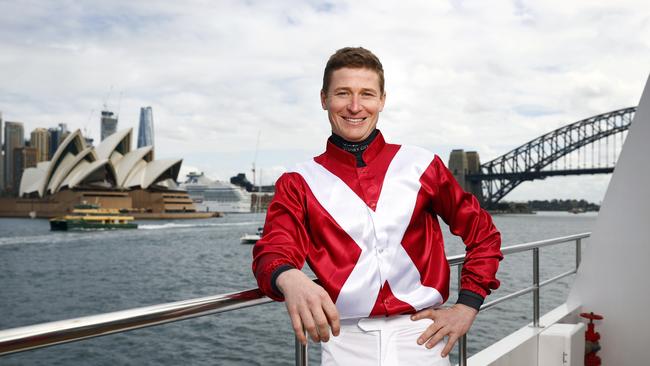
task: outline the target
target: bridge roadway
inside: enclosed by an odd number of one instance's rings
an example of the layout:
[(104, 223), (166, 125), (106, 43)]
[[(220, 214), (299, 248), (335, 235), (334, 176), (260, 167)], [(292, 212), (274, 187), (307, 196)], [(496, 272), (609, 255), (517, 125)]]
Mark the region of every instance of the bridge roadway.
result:
[(471, 181), (481, 180), (504, 179), (514, 180), (517, 179), (526, 180), (545, 179), (546, 177), (557, 176), (580, 175), (606, 174), (614, 172), (614, 167), (606, 167), (604, 168), (591, 168), (575, 169), (539, 171), (505, 173), (483, 174), (470, 174), (466, 175), (466, 178)]

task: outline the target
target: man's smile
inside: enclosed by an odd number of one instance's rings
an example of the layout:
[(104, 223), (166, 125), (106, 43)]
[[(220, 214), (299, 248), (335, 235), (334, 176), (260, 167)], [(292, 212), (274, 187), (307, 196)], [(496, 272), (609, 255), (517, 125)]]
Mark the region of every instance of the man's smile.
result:
[(353, 123), (360, 123), (364, 121), (367, 117), (359, 118), (345, 117), (341, 117), (348, 122)]

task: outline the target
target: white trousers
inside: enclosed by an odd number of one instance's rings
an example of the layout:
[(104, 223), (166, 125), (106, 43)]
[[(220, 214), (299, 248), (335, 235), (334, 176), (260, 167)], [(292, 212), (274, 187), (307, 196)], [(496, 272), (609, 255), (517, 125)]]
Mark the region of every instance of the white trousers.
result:
[(346, 319), (341, 321), (341, 331), (338, 337), (331, 336), (329, 341), (321, 343), (322, 353), (321, 362), (323, 366), (450, 366), (448, 357), (442, 358), (440, 355), (446, 341), (441, 341), (431, 349), (417, 343), (418, 338), (433, 321), (429, 319), (414, 321), (410, 320), (410, 315), (398, 315), (389, 317), (377, 318)]

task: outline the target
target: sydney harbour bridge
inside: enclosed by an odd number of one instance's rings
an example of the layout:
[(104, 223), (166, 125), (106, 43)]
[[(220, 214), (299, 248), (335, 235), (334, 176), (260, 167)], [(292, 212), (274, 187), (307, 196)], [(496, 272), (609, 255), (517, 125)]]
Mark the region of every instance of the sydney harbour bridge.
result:
[(477, 196), (484, 207), (492, 208), (510, 192), (523, 182), (557, 176), (596, 174), (604, 174), (613, 172), (617, 157), (634, 116), (637, 107), (630, 107), (601, 114), (569, 124), (540, 136), (486, 163), (481, 164), (477, 153), (460, 150), (452, 150), (449, 161), (449, 168), (462, 186)]

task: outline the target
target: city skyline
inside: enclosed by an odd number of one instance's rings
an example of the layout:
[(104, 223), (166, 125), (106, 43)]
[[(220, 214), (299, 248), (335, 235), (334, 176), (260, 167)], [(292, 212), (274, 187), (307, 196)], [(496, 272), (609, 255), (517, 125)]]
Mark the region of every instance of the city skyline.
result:
[[(23, 122), (9, 122), (8, 135), (13, 135), (14, 155), (21, 154), (23, 158), (16, 157), (12, 158), (13, 165), (19, 164), (24, 169), (34, 167), (41, 161), (48, 161), (52, 158), (50, 150), (56, 150), (59, 144), (70, 133), (67, 129), (67, 124), (59, 123), (58, 128), (48, 128), (38, 127), (29, 133), (30, 139), (22, 138), (22, 146), (16, 138), (20, 134), (11, 131), (21, 127), (24, 135), (28, 132), (22, 129)], [(150, 153), (153, 158), (153, 145), (141, 145), (145, 140), (143, 136), (143, 130), (149, 127), (150, 131), (144, 133), (145, 134), (153, 135), (153, 120), (151, 107), (141, 107), (140, 120), (138, 132), (137, 148), (151, 146)], [(619, 136), (602, 143), (605, 147), (611, 140), (612, 146), (606, 152), (600, 151), (595, 156), (592, 150), (590, 164), (601, 164), (600, 158), (604, 158), (603, 163), (608, 164), (607, 159), (611, 158), (615, 159), (623, 144), (624, 136)], [(457, 175), (458, 163), (458, 157), (454, 166), (452, 162), (454, 154), (458, 152), (463, 153), (463, 149), (450, 152), (448, 165), (459, 183), (469, 191), (473, 192), (479, 188), (475, 187), (471, 189), (466, 187), (464, 175)], [(480, 157), (476, 151), (466, 151), (468, 166), (478, 166)], [(578, 154), (577, 159), (573, 164), (578, 168), (582, 165), (586, 168), (588, 151), (583, 148), (583, 158)], [(184, 182), (183, 176), (186, 173), (195, 173), (199, 170), (194, 167), (185, 167), (183, 175), (178, 176), (178, 183)], [(511, 202), (532, 201), (544, 201), (559, 200), (555, 197), (543, 199), (530, 199), (509, 201), (507, 196), (503, 201)], [(93, 139), (80, 133), (80, 138), (84, 140), (87, 147), (93, 147)], [(568, 161), (560, 159), (550, 168), (556, 171), (564, 162), (564, 170)], [(17, 183), (9, 185), (11, 189), (17, 189), (20, 185), (20, 179), (15, 176), (11, 180)], [(108, 111), (102, 111), (102, 117), (99, 121), (103, 124), (105, 115), (114, 115)], [(18, 170), (10, 164), (9, 168), (16, 176)], [(584, 198), (568, 198), (568, 200), (584, 200)], [(218, 179), (228, 181), (235, 177), (234, 175), (226, 179)], [(264, 181), (257, 181), (256, 184), (265, 185)], [(617, 147), (616, 142), (617, 138), (621, 141)], [(467, 174), (467, 167), (465, 167), (465, 174)], [(274, 184), (273, 180), (267, 184)], [(572, 163), (569, 160), (569, 169)], [(0, 122), (2, 122), (1, 115), (0, 111)], [(600, 201), (593, 201), (594, 204)], [(599, 147), (602, 142), (598, 142)], [(476, 193), (482, 197), (481, 193)]]
[[(322, 152), (330, 129), (318, 98), (324, 63), (333, 50), (348, 45), (368, 47), (382, 59), (386, 73), (387, 103), (378, 125), (390, 142), (419, 145), (435, 152), (446, 162), (452, 149), (476, 150), (484, 163), (554, 128), (608, 111), (636, 105), (649, 70), (650, 52), (650, 15), (642, 1), (572, 3), (512, 1), (414, 2), (396, 8), (392, 2), (305, 1), (292, 3), (201, 3), (169, 4), (156, 1), (145, 6), (128, 2), (98, 2), (91, 7), (71, 3), (58, 7), (38, 1), (28, 8), (7, 3), (0, 5), (0, 43), (6, 56), (0, 63), (3, 81), (0, 105), (5, 120), (25, 121), (26, 130), (63, 121), (97, 139), (100, 131), (96, 116), (105, 104), (120, 117), (120, 129), (138, 126), (140, 107), (149, 105), (156, 109), (156, 155), (160, 157), (183, 156), (183, 171), (202, 170), (210, 177), (225, 180), (239, 172), (249, 173), (254, 162), (265, 185), (295, 164)], [(605, 192), (609, 175), (549, 179), (520, 186), (506, 200), (581, 198), (598, 203)], [(45, 27), (33, 27), (54, 13), (62, 15)]]

